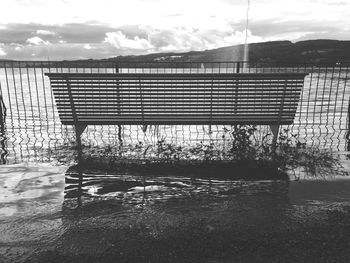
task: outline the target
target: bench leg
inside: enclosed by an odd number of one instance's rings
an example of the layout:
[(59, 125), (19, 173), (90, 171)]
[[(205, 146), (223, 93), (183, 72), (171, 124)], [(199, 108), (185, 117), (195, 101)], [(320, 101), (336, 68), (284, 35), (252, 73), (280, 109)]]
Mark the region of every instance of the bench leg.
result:
[(146, 125), (142, 125), (142, 131), (145, 133), (147, 131), (147, 127), (149, 126)]
[(123, 142), (122, 137), (122, 129), (121, 125), (118, 125), (118, 140), (120, 144)]
[(79, 162), (81, 160), (82, 152), (81, 139), (81, 135), (84, 131), (87, 126), (88, 125), (77, 124), (76, 126), (75, 124), (76, 141), (78, 149), (78, 158)]
[(273, 145), (276, 145), (279, 132), (280, 125), (270, 125), (270, 128), (273, 134)]

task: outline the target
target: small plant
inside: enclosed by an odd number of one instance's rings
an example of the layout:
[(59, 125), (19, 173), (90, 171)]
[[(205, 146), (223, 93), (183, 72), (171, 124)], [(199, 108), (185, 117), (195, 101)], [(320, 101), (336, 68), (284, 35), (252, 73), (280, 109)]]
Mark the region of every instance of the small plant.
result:
[(281, 129), (276, 145), (273, 142), (271, 134), (267, 134), (260, 138), (256, 138), (259, 132), (255, 126), (244, 126), (236, 125), (229, 129), (225, 128), (222, 137), (222, 141), (218, 140), (217, 141), (201, 142), (194, 145), (177, 145), (167, 141), (163, 138), (154, 143), (147, 143), (144, 141), (139, 141), (135, 144), (126, 144), (120, 143), (115, 146), (110, 146), (94, 147), (90, 145), (84, 147), (84, 151), (95, 160), (107, 158), (106, 157), (110, 158), (109, 162), (115, 163), (130, 162), (138, 160), (148, 163), (156, 162), (166, 164), (170, 163), (175, 164), (183, 163), (200, 162), (205, 163), (222, 162), (235, 164), (246, 163), (254, 165), (259, 165), (278, 168), (281, 171), (285, 172), (298, 173), (295, 171), (301, 171), (305, 174), (313, 176), (318, 176), (331, 174), (335, 172), (341, 172), (341, 165), (334, 153), (328, 150), (323, 150), (309, 146), (304, 143), (299, 141), (297, 135), (293, 134), (287, 129)]
[(256, 158), (257, 152), (257, 148), (254, 139), (254, 134), (256, 131), (256, 126), (234, 126), (231, 134), (232, 136), (231, 147), (229, 150), (229, 154), (233, 160), (255, 160)]
[(164, 139), (162, 139), (157, 142), (157, 152), (158, 158), (168, 161), (177, 161), (181, 158), (180, 157), (182, 151), (182, 147), (181, 146), (177, 146), (173, 144), (169, 143), (166, 143)]
[(290, 130), (286, 129), (281, 130), (276, 146), (265, 140), (264, 140), (261, 145), (262, 152), (259, 153), (259, 159), (272, 161), (278, 165), (279, 169), (286, 172), (290, 171), (294, 172), (298, 170), (309, 176), (325, 176), (341, 172), (341, 165), (338, 159), (332, 151), (309, 146), (304, 143), (299, 141), (296, 134), (291, 134)]
[(202, 142), (200, 142), (200, 143), (193, 147), (190, 147), (188, 150), (190, 154), (190, 158), (196, 160), (201, 160), (205, 162), (215, 161), (216, 160), (220, 160), (220, 154), (218, 149), (216, 148), (214, 143), (212, 142), (211, 142), (208, 144), (206, 144)]

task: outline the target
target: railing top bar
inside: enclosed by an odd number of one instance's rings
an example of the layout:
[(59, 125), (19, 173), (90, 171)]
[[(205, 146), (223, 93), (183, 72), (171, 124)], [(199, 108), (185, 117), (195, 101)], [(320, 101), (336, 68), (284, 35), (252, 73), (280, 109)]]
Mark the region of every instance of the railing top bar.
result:
[(108, 65), (112, 67), (121, 66), (127, 67), (128, 65), (134, 67), (134, 65), (138, 65), (140, 67), (147, 65), (159, 65), (162, 67), (174, 65), (178, 66), (185, 65), (218, 65), (222, 64), (231, 65), (241, 64), (245, 65), (264, 66), (281, 66), (285, 67), (292, 66), (304, 67), (309, 66), (309, 67), (316, 66), (326, 66), (339, 67), (350, 66), (350, 61), (328, 62), (282, 62), (284, 61), (277, 62), (273, 62), (229, 61), (200, 61), (196, 62), (170, 61), (101, 61), (97, 60), (77, 61), (26, 61), (4, 60), (0, 60), (0, 66), (15, 65), (21, 67), (78, 67), (90, 67), (94, 68)]
[[(269, 62), (255, 61), (233, 60), (211, 61), (140, 61), (134, 60), (136, 61), (116, 60), (1, 60), (0, 58), (0, 62), (20, 62), (41, 63), (55, 63), (59, 62), (60, 63), (82, 63), (80, 62), (89, 63), (132, 63), (136, 62), (141, 63), (235, 63), (239, 62), (250, 63), (291, 63), (287, 61), (273, 61)], [(329, 62), (317, 62), (320, 63), (349, 63), (350, 61), (343, 60), (345, 61)], [(294, 63), (310, 63), (314, 64), (316, 62), (291, 62)]]

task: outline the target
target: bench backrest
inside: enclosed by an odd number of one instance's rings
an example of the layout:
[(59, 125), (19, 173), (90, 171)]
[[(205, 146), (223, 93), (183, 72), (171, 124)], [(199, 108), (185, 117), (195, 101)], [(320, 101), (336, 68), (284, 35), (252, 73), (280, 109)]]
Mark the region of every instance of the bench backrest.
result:
[(111, 73), (47, 73), (51, 83), (60, 118), (63, 124), (95, 124), (99, 125), (110, 124), (165, 124), (170, 125), (180, 124), (289, 124), (293, 123), (305, 75), (304, 73), (241, 73), (237, 74), (223, 73), (218, 74), (214, 73), (165, 74)]

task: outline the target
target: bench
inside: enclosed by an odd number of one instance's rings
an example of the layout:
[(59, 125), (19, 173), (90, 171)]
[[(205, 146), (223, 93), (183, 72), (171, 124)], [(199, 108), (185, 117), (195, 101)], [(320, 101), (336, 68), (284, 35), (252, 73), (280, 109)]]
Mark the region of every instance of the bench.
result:
[(77, 142), (87, 125), (249, 125), (270, 125), (274, 137), (274, 142), (276, 142), (280, 125), (289, 125), (293, 123), (306, 73), (184, 73), (161, 73), (157, 74), (149, 73), (47, 73), (54, 95), (60, 119), (63, 125), (74, 125), (77, 137)]

